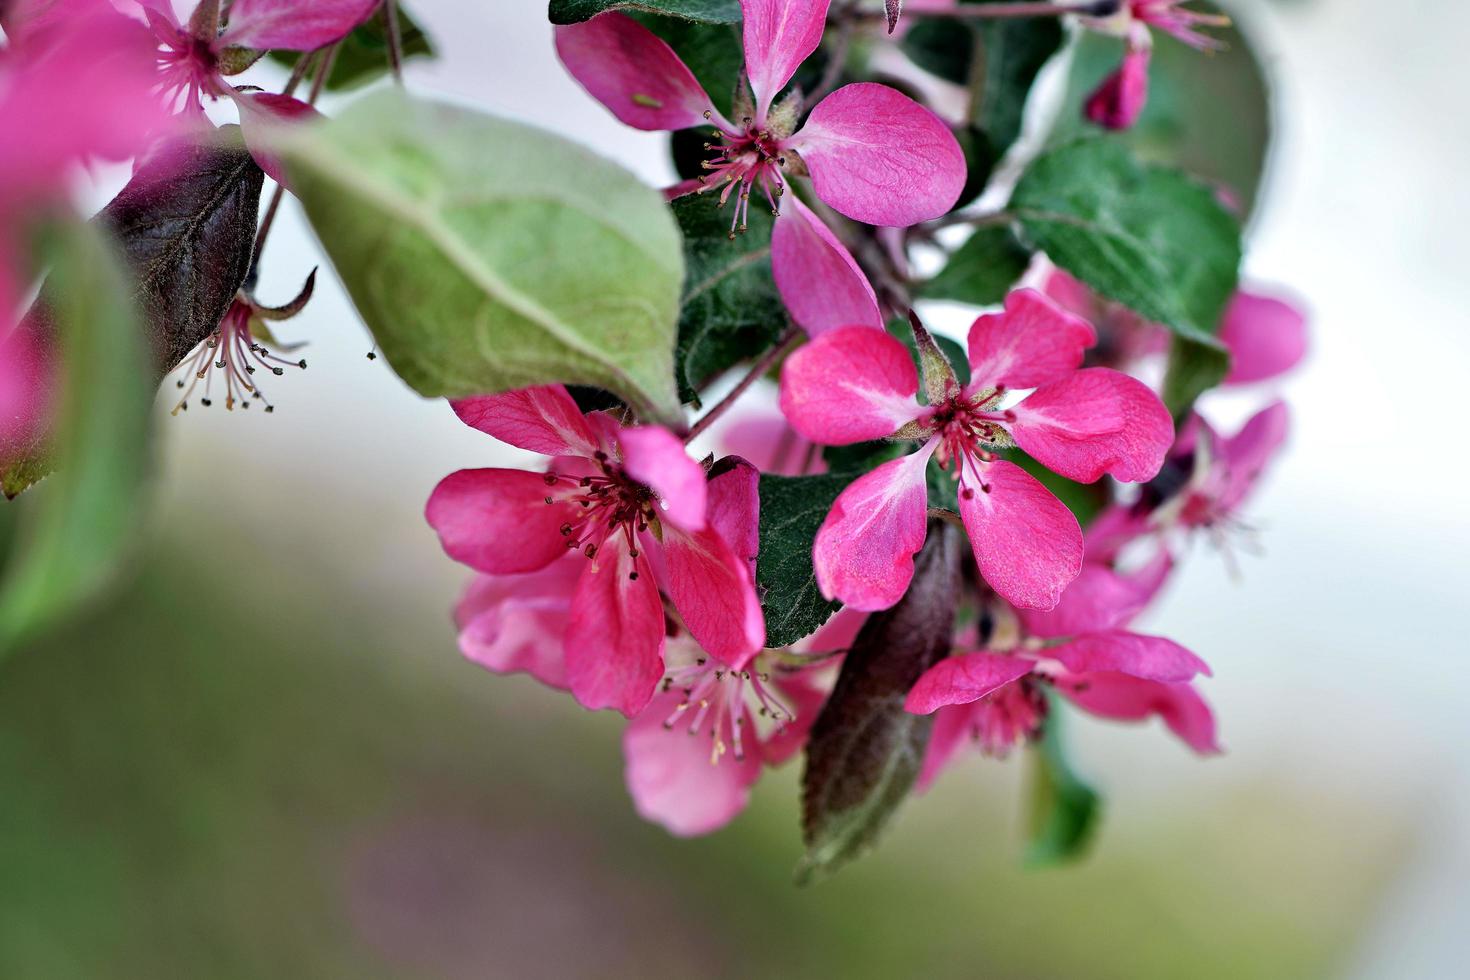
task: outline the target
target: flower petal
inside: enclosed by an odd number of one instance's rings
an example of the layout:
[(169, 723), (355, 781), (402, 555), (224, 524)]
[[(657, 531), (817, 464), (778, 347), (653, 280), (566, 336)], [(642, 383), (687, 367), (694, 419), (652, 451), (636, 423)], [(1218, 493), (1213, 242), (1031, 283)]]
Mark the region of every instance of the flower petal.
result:
[(471, 581), (454, 613), (459, 630), (459, 648), (466, 658), (496, 673), (527, 672), (543, 683), (563, 690), (567, 689), (563, 642), (570, 614), (571, 600), (585, 563), (579, 556), (555, 561), (542, 570), (528, 575), (506, 576), (478, 575)]
[(1218, 506), (1227, 513), (1235, 511), (1250, 494), (1267, 466), (1285, 441), (1289, 430), (1289, 411), (1285, 403), (1277, 400), (1255, 415), (1232, 437), (1220, 440), (1216, 450), (1225, 468), (1224, 486), (1220, 492)]
[(757, 124), (764, 124), (767, 109), (804, 60), (816, 50), (822, 38), (830, 0), (741, 0), (745, 64), (757, 110)]
[(561, 61), (577, 81), (623, 123), (645, 131), (676, 130), (706, 124), (705, 111), (713, 111), (713, 103), (693, 74), (667, 43), (631, 17), (618, 12), (605, 12), (585, 22), (555, 28), (555, 45)]
[(778, 290), (794, 321), (813, 337), (836, 327), (859, 325), (882, 328), (882, 320), (874, 290), (852, 256), (826, 225), (793, 194), (783, 200), (782, 213), (775, 223), (771, 243), (772, 272)]
[(718, 533), (709, 528), (689, 534), (669, 525), (664, 529), (662, 552), (666, 574), (665, 588), (692, 635), (711, 656), (737, 669), (743, 667), (765, 645), (765, 629), (763, 615), (755, 590), (749, 562), (735, 554)]
[(1125, 575), (1107, 566), (1090, 561), (1085, 561), (1079, 576), (1066, 588), (1055, 608), (1048, 610), (1018, 610), (1019, 614), (1029, 633), (1038, 637), (1057, 638), (1120, 628), (1135, 618), (1157, 593), (1173, 564), (1168, 552), (1161, 551), (1149, 565), (1130, 575)]
[(1054, 472), (1083, 483), (1093, 482), (1106, 473), (1124, 482), (1143, 482), (1157, 475), (1174, 438), (1173, 420), (1155, 392), (1133, 377), (1105, 368), (1088, 368), (1042, 386), (1011, 409), (1016, 420), (1006, 425), (1020, 447)]
[(618, 437), (621, 450), (623, 467), (629, 476), (653, 490), (659, 499), (660, 517), (672, 525), (687, 531), (701, 530), (706, 526), (707, 485), (705, 472), (700, 465), (688, 456), (683, 442), (666, 429), (659, 426), (643, 426), (621, 430)]
[(1069, 376), (1081, 366), (1085, 350), (1097, 342), (1096, 331), (1086, 320), (1067, 311), (1046, 295), (1032, 288), (1012, 290), (1006, 297), (1004, 312), (983, 315), (975, 321), (969, 332), (968, 347), (973, 389), (1002, 387), (1010, 389), (1031, 388)]
[(238, 46), (262, 49), (274, 48), (298, 51), (311, 51), (344, 37), (369, 16), (379, 4), (379, 0), (312, 0), (308, 4), (297, 0), (236, 0), (230, 7), (228, 25), (214, 47)]
[(426, 520), (439, 534), (444, 551), (452, 558), (482, 572), (498, 575), (523, 573), (541, 569), (568, 550), (560, 529), (565, 523), (577, 521), (579, 514), (570, 503), (545, 503), (548, 488), (542, 474), (512, 469), (465, 469), (449, 475), (437, 485), (426, 505)]
[(827, 697), (827, 692), (810, 682), (807, 672), (799, 672), (789, 680), (778, 679), (777, 683), (781, 700), (784, 706), (795, 714), (794, 719), (772, 730), (760, 744), (762, 761), (769, 766), (781, 765), (802, 749)]
[(270, 143), (272, 128), (320, 118), (320, 114), (310, 105), (287, 95), (268, 93), (237, 93), (233, 96), (238, 107), (242, 134), (248, 149), (255, 161), (270, 178), (280, 184), (289, 186), (282, 161), (274, 154), (265, 149)]
[(619, 533), (608, 537), (594, 561), (588, 563), (576, 587), (565, 642), (565, 662), (570, 689), (578, 702), (589, 709), (613, 708), (632, 718), (648, 704), (663, 673), (665, 618), (659, 594), (646, 554), (632, 555), (627, 539)]
[(1036, 664), (1035, 660), (980, 651), (946, 658), (923, 673), (905, 698), (905, 710), (917, 714), (929, 714), (945, 706), (973, 703), (1032, 672)]
[(913, 360), (902, 343), (885, 332), (863, 327), (848, 326), (831, 330), (792, 353), (782, 368), (779, 405), (796, 432), (813, 441), (829, 445), (850, 444), (889, 436), (923, 411), (916, 399), (919, 378)]
[(597, 443), (582, 413), (563, 385), (547, 385), (524, 388), (500, 394), (453, 400), (449, 403), (458, 417), (466, 424), (513, 446), (550, 456), (593, 456)]
[(708, 482), (708, 522), (711, 529), (719, 535), (730, 549), (748, 568), (751, 581), (755, 581), (757, 556), (759, 551), (759, 486), (760, 470), (740, 457), (728, 456), (717, 461), (711, 469)]
[(1083, 537), (1074, 514), (1036, 479), (1013, 463), (1004, 460), (979, 464), (977, 474), (962, 473), (959, 512), (968, 531), (982, 577), (998, 594), (1017, 607), (1048, 609), (1056, 605), (1064, 589), (1079, 575), (1083, 554)]
[(1116, 672), (1152, 681), (1171, 682), (1187, 681), (1199, 674), (1211, 675), (1210, 669), (1204, 661), (1182, 646), (1166, 638), (1114, 630), (1082, 635), (1058, 646), (1046, 648), (1041, 656), (1059, 661), (1071, 673)]
[(937, 710), (918, 777), (913, 788), (916, 793), (926, 792), (962, 746), (973, 738), (973, 709), (967, 706), (957, 706)]
[(889, 86), (873, 83), (854, 83), (836, 90), (813, 108), (805, 124), (787, 143), (799, 153), (811, 175), (817, 197), (851, 219), (874, 225), (905, 227), (946, 214), (956, 202), (967, 177), (964, 156), (952, 132), (934, 113)]
[(936, 445), (932, 444), (915, 453), (881, 465), (853, 482), (839, 495), (815, 538), (813, 556), (817, 582), (824, 597), (838, 599), (856, 610), (871, 611), (889, 608), (902, 598), (914, 574), (913, 557), (923, 545), (926, 536), (927, 492), (925, 470)]
[(658, 695), (628, 726), (624, 733), (625, 781), (639, 815), (678, 836), (697, 836), (722, 828), (748, 804), (750, 788), (761, 776), (761, 757), (748, 750), (742, 760), (728, 752), (712, 762), (710, 737), (692, 736), (685, 728), (666, 728), (666, 720), (676, 714), (682, 695), (676, 691)]
[(1058, 679), (1057, 689), (1081, 708), (1097, 716), (1119, 720), (1141, 720), (1157, 715), (1187, 745), (1199, 754), (1216, 754), (1223, 751), (1217, 740), (1215, 719), (1209, 705), (1189, 683), (1161, 683), (1114, 673), (1110, 674), (1090, 674)]
[(1284, 373), (1297, 365), (1305, 355), (1307, 347), (1306, 321), (1303, 313), (1283, 300), (1241, 290), (1235, 294), (1222, 319), (1218, 337), (1231, 352), (1231, 368), (1225, 380), (1226, 384), (1244, 384), (1265, 380)]

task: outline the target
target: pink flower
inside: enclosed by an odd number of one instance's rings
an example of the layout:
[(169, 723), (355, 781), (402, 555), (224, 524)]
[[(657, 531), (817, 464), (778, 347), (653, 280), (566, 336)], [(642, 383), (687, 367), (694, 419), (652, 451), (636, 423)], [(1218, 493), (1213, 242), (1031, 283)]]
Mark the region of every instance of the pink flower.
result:
[(1126, 130), (1135, 125), (1145, 106), (1148, 96), (1149, 68), (1151, 45), (1134, 46), (1130, 44), (1120, 66), (1094, 91), (1085, 104), (1085, 113), (1088, 119), (1100, 126), (1113, 130)]
[(1202, 27), (1223, 27), (1231, 24), (1228, 17), (1189, 10), (1182, 6), (1183, 0), (1128, 0), (1116, 14), (1103, 18), (1083, 18), (1084, 22), (1095, 29), (1124, 38), (1126, 46), (1124, 58), (1119, 68), (1094, 91), (1085, 104), (1085, 115), (1093, 122), (1108, 129), (1125, 130), (1134, 125), (1145, 107), (1148, 93), (1148, 69), (1152, 45), (1151, 28), (1164, 31), (1184, 43), (1201, 50), (1214, 50), (1226, 47), (1223, 43), (1196, 29)]
[(582, 414), (562, 386), (545, 386), (453, 402), (453, 408), (465, 423), (512, 445), (554, 457), (549, 471), (540, 474), (510, 469), (460, 470), (441, 481), (428, 501), (426, 514), (449, 556), (491, 576), (537, 572), (572, 550), (587, 557), (576, 583), (565, 641), (567, 680), (574, 695), (587, 708), (614, 707), (631, 716), (646, 706), (662, 673), (666, 621), (661, 591), (701, 646), (731, 668), (741, 669), (764, 644), (764, 624), (753, 581), (757, 507), (756, 472), (745, 463), (732, 464), (711, 481), (674, 435), (659, 426), (625, 428), (604, 413)]
[[(920, 441), (920, 451), (880, 465), (843, 490), (819, 531), (813, 548), (816, 577), (823, 594), (864, 611), (888, 608), (905, 593), (913, 573), (913, 556), (923, 544), (928, 506), (926, 475), (929, 458), (957, 471), (960, 515), (968, 531), (983, 579), (1016, 607), (1051, 608), (1082, 567), (1083, 537), (1074, 515), (1039, 482), (1014, 463), (997, 458), (996, 451), (1015, 444), (1053, 471), (1075, 480), (1092, 483), (1106, 473), (1128, 483), (1148, 480), (1158, 473), (1173, 438), (1173, 421), (1156, 395), (1139, 381), (1103, 367), (1078, 370), (1085, 349), (1095, 341), (1093, 328), (1032, 289), (1020, 289), (1008, 295), (1004, 312), (979, 317), (968, 335), (972, 382), (962, 390), (926, 333), (916, 330), (948, 376), (928, 391), (928, 405), (917, 400), (919, 378), (906, 347), (886, 333), (862, 328), (839, 328), (798, 349), (783, 366), (781, 406), (796, 431), (815, 441), (835, 446), (888, 437)], [(1011, 392), (1034, 387), (1024, 399), (1011, 402)]]
[(909, 693), (905, 706), (911, 713), (937, 714), (917, 787), (926, 790), (967, 738), (973, 739), (987, 755), (999, 756), (1038, 734), (1047, 714), (1046, 688), (1051, 688), (1091, 714), (1118, 720), (1140, 720), (1157, 715), (1187, 746), (1204, 755), (1219, 752), (1212, 710), (1189, 683), (1197, 675), (1211, 673), (1205, 662), (1169, 639), (1130, 632), (1123, 628), (1156, 591), (1165, 567), (1158, 563), (1130, 578), (1090, 562), (1053, 611), (1041, 612), (1013, 608), (996, 599), (987, 604), (977, 628), (961, 639), (961, 648), (980, 648), (951, 656), (924, 673)]
[[(780, 651), (763, 651), (737, 670), (709, 656), (687, 632), (675, 630), (666, 645), (667, 664), (657, 694), (631, 719), (623, 738), (628, 788), (640, 815), (683, 837), (706, 833), (726, 824), (746, 806), (751, 790), (765, 768), (782, 764), (800, 749), (826, 696), (829, 668), (850, 644), (864, 617), (853, 612), (841, 612), (799, 646), (807, 658)], [(456, 611), (461, 651), (471, 660), (497, 673), (526, 672), (552, 688), (569, 688), (567, 639), (571, 631), (576, 589), (586, 563), (570, 556), (556, 559), (539, 571), (517, 575), (479, 575), (472, 581)], [(739, 495), (727, 492), (752, 474), (738, 466), (710, 479), (712, 524), (753, 524)]]
[[(281, 377), (287, 368), (306, 369), (306, 360), (285, 358), (267, 348), (264, 341), (274, 342), (262, 321), (266, 319), (280, 320), (295, 315), (310, 298), (314, 282), (314, 272), (300, 295), (286, 307), (276, 309), (260, 306), (242, 292), (232, 301), (219, 326), (182, 365), (182, 376), (175, 382), (183, 392), (172, 413), (187, 410), (189, 401), (201, 380), (206, 384), (200, 403), (205, 407), (211, 407), (216, 372), (223, 376), (225, 407), (231, 411), (237, 404), (248, 410), (252, 400), (262, 402), (265, 413), (273, 413), (274, 407), (264, 396), (258, 377), (262, 371)], [(286, 352), (303, 346), (298, 344), (276, 346), (279, 351)]]
[(1144, 488), (1140, 499), (1132, 505), (1113, 505), (1099, 514), (1088, 530), (1088, 557), (1111, 564), (1132, 541), (1153, 537), (1168, 551), (1170, 538), (1180, 533), (1207, 533), (1220, 547), (1228, 544), (1230, 533), (1243, 527), (1238, 515), (1270, 462), (1287, 438), (1290, 417), (1285, 403), (1277, 400), (1251, 418), (1234, 436), (1222, 437), (1196, 413), (1182, 431), (1158, 478)]
[(1228, 16), (1217, 14), (1210, 14), (1187, 9), (1182, 5), (1188, 0), (1130, 0), (1123, 14), (1133, 21), (1167, 33), (1183, 43), (1200, 50), (1218, 50), (1225, 47), (1224, 43), (1198, 30), (1201, 27), (1228, 27), (1231, 22)]
[(630, 17), (613, 11), (555, 31), (558, 53), (572, 75), (623, 122), (643, 130), (676, 130), (713, 123), (716, 137), (705, 176), (673, 188), (670, 195), (719, 190), (722, 203), (734, 198), (731, 234), (744, 227), (751, 194), (762, 194), (778, 215), (771, 253), (777, 283), (797, 322), (814, 334), (835, 326), (883, 323), (873, 294), (848, 251), (814, 214), (792, 196), (792, 208), (780, 208), (789, 176), (810, 176), (817, 198), (853, 220), (879, 226), (907, 226), (945, 214), (959, 197), (966, 175), (964, 157), (953, 135), (939, 117), (889, 86), (858, 82), (838, 89), (817, 103), (799, 128), (799, 98), (789, 98), (773, 108), (771, 103), (821, 41), (829, 0), (741, 0), (748, 90), (734, 122), (723, 117), (692, 73), (665, 42)]

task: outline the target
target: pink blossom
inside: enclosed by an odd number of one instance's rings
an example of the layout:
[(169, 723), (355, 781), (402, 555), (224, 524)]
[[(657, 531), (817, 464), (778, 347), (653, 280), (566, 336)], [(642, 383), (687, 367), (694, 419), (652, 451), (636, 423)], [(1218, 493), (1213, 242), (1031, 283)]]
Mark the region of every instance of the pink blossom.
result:
[(716, 138), (704, 177), (674, 187), (670, 194), (719, 191), (721, 203), (734, 199), (731, 234), (745, 227), (751, 194), (762, 194), (779, 218), (773, 238), (773, 264), (778, 286), (798, 322), (814, 335), (832, 327), (861, 323), (882, 326), (875, 298), (848, 251), (814, 214), (799, 202), (784, 210), (781, 205), (790, 176), (810, 176), (816, 197), (846, 217), (876, 226), (907, 226), (945, 214), (959, 197), (966, 175), (964, 157), (953, 135), (939, 117), (889, 86), (859, 82), (839, 88), (813, 106), (800, 127), (799, 94), (774, 105), (773, 101), (820, 42), (830, 0), (741, 0), (748, 89), (734, 123), (720, 113), (693, 74), (664, 41), (627, 15), (610, 11), (583, 23), (556, 28), (556, 43), (561, 60), (584, 88), (627, 124), (643, 130), (674, 130), (713, 124)]
[[(1014, 606), (1050, 609), (1082, 568), (1083, 534), (1071, 512), (1022, 467), (998, 457), (996, 451), (1016, 445), (1056, 473), (1088, 483), (1107, 473), (1124, 482), (1146, 481), (1157, 474), (1173, 438), (1173, 421), (1156, 395), (1139, 381), (1107, 368), (1079, 369), (1085, 348), (1095, 341), (1093, 328), (1032, 289), (1021, 289), (1008, 295), (1004, 312), (977, 318), (968, 335), (972, 382), (962, 389), (946, 366), (943, 386), (929, 390), (927, 405), (916, 398), (920, 380), (906, 347), (884, 332), (849, 327), (830, 331), (797, 350), (783, 366), (781, 407), (798, 434), (832, 446), (888, 437), (918, 442), (920, 451), (883, 464), (855, 481), (838, 498), (814, 541), (814, 565), (822, 593), (861, 610), (887, 609), (905, 593), (913, 573), (913, 556), (923, 544), (928, 506), (926, 472), (931, 457), (957, 473), (960, 516), (968, 530), (982, 577)], [(1010, 399), (1019, 389), (1035, 389), (1021, 400)], [(919, 328), (920, 344), (934, 342)]]
[(1220, 14), (1212, 14), (1191, 10), (1182, 5), (1188, 0), (1130, 0), (1123, 14), (1133, 21), (1167, 33), (1183, 43), (1200, 50), (1218, 50), (1225, 47), (1224, 43), (1200, 31), (1201, 27), (1227, 28), (1231, 22), (1228, 16)]
[(1130, 45), (1119, 68), (1106, 78), (1087, 100), (1084, 111), (1088, 119), (1100, 126), (1113, 130), (1126, 130), (1133, 127), (1142, 113), (1148, 97), (1149, 68), (1151, 45), (1136, 46)]
[(461, 470), (442, 480), (430, 497), (425, 515), (451, 557), (491, 576), (539, 572), (572, 550), (586, 556), (575, 586), (565, 640), (567, 680), (575, 697), (588, 708), (614, 707), (631, 716), (647, 705), (662, 674), (666, 621), (662, 592), (699, 644), (720, 662), (740, 670), (764, 644), (764, 623), (753, 580), (756, 514), (755, 469), (742, 461), (728, 463), (710, 480), (674, 435), (659, 426), (623, 427), (605, 413), (582, 414), (562, 386), (543, 386), (451, 403), (462, 421), (509, 444), (554, 458), (545, 474), (511, 469)]
[(1148, 69), (1152, 45), (1151, 28), (1160, 30), (1193, 47), (1203, 50), (1217, 50), (1226, 47), (1222, 42), (1200, 31), (1200, 27), (1224, 27), (1230, 24), (1229, 17), (1190, 10), (1182, 5), (1185, 0), (1128, 0), (1115, 15), (1103, 18), (1082, 18), (1093, 29), (1124, 38), (1126, 46), (1123, 60), (1118, 69), (1106, 78), (1087, 100), (1084, 111), (1089, 120), (1108, 129), (1125, 130), (1134, 125), (1145, 107), (1148, 93)]
[(1125, 627), (1157, 587), (1158, 568), (1151, 568), (1130, 579), (1092, 562), (1066, 592), (1058, 609), (1046, 612), (1014, 608), (994, 597), (986, 605), (978, 626), (956, 641), (960, 651), (924, 673), (909, 693), (905, 707), (913, 713), (937, 713), (917, 788), (927, 789), (966, 739), (973, 739), (986, 754), (1000, 756), (1038, 734), (1048, 712), (1048, 687), (1094, 715), (1117, 720), (1140, 720), (1157, 715), (1187, 746), (1204, 755), (1219, 752), (1212, 712), (1190, 682), (1199, 674), (1210, 674), (1208, 666), (1187, 649), (1165, 638), (1129, 632)]

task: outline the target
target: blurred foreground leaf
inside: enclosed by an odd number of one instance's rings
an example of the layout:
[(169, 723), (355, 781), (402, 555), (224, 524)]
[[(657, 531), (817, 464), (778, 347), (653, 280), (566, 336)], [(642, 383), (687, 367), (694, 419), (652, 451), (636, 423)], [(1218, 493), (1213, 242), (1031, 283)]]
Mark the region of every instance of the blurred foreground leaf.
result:
[(0, 583), (0, 656), (11, 651), (20, 641), (49, 626), (99, 591), (113, 575), (137, 527), (149, 461), (148, 430), (154, 385), (148, 357), (122, 268), (97, 227), (78, 223), (51, 227), (42, 234), (42, 249), (51, 269), (33, 317), (42, 318), (62, 359), (55, 403), (52, 458), (56, 472), (19, 506), (25, 506)]
[(960, 584), (959, 560), (964, 541), (954, 523), (931, 520), (925, 545), (916, 558), (914, 577), (907, 593), (894, 608), (869, 615), (844, 659), (837, 684), (813, 726), (806, 751), (802, 801), (805, 854), (797, 870), (798, 881), (803, 882), (831, 873), (869, 848), (910, 791), (920, 769), (933, 723), (932, 715), (913, 715), (904, 709), (905, 696), (922, 673), (949, 653)]
[(649, 417), (670, 421), (680, 413), (673, 375), (673, 352), (684, 267), (679, 232), (660, 194), (621, 168), (560, 137), (531, 127), (387, 89), (360, 100), (334, 120), (285, 135), (282, 146), (307, 215), (361, 315), (399, 377), (424, 396), (460, 397), (553, 382), (584, 384), (611, 390)]
[(1081, 858), (1096, 829), (1100, 812), (1100, 796), (1072, 771), (1067, 761), (1062, 736), (1062, 719), (1060, 699), (1050, 697), (1050, 710), (1040, 740), (1028, 750), (1032, 765), (1030, 803), (1028, 817), (1029, 841), (1024, 860), (1029, 866), (1049, 866)]

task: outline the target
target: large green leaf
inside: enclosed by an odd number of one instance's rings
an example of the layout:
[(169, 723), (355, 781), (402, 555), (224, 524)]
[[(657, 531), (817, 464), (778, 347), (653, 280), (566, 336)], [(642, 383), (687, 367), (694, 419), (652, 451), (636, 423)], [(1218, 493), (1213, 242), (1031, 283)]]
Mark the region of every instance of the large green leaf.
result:
[(54, 622), (101, 589), (114, 574), (138, 526), (149, 459), (149, 417), (154, 388), (148, 353), (120, 263), (96, 227), (78, 223), (50, 228), (41, 241), (51, 271), (31, 319), (52, 335), (60, 361), (53, 434), (55, 473), (22, 501), (24, 510), (0, 584), (0, 655)]
[[(380, 9), (346, 36), (338, 46), (330, 74), (325, 83), (327, 90), (345, 90), (366, 84), (388, 73), (390, 68), (387, 24), (384, 9)], [(433, 58), (436, 52), (430, 39), (401, 3), (397, 6), (402, 55), (405, 61), (416, 58)], [(268, 57), (290, 67), (303, 55), (297, 52), (274, 49), (268, 53)]]
[(649, 417), (670, 422), (679, 412), (673, 376), (673, 351), (684, 266), (678, 230), (660, 194), (623, 169), (562, 138), (528, 126), (388, 89), (360, 100), (336, 119), (281, 137), (296, 191), (319, 238), (388, 361), (404, 381), (425, 396), (465, 396), (551, 382), (587, 384), (612, 391)]
[(784, 647), (811, 634), (827, 620), (840, 604), (823, 597), (816, 583), (812, 557), (813, 540), (837, 496), (852, 481), (852, 474), (787, 477), (765, 474), (760, 477), (760, 546), (757, 564), (757, 580), (766, 622), (768, 647)]
[(869, 615), (846, 656), (834, 690), (814, 723), (807, 746), (803, 785), (803, 838), (807, 851), (797, 872), (800, 881), (832, 872), (870, 847), (909, 792), (920, 770), (934, 716), (911, 714), (904, 709), (905, 697), (922, 673), (949, 653), (960, 587), (960, 562), (964, 536), (948, 521), (930, 521), (928, 540), (915, 561), (915, 575), (906, 595), (891, 609)]
[(981, 64), (976, 66), (971, 77), (971, 121), (986, 131), (999, 157), (1020, 137), (1027, 98), (1042, 68), (1063, 46), (1065, 35), (1059, 20), (1054, 17), (997, 20), (984, 23), (979, 30)]
[(1209, 343), (1237, 283), (1241, 253), (1240, 228), (1210, 188), (1179, 171), (1141, 163), (1123, 145), (1109, 138), (1071, 142), (1038, 158), (1016, 188), (1010, 205), (1031, 244), (1091, 288), (1188, 338)]
[(693, 401), (700, 386), (741, 360), (757, 357), (777, 341), (786, 325), (786, 314), (773, 280), (770, 259), (773, 219), (768, 210), (753, 205), (746, 232), (729, 238), (733, 203), (722, 209), (714, 194), (684, 196), (672, 205), (683, 236), (687, 273), (681, 312), (675, 366), (683, 398)]
[(551, 0), (549, 7), (549, 18), (553, 24), (570, 24), (587, 20), (605, 11), (614, 10), (666, 15), (706, 23), (733, 23), (741, 20), (740, 0)]
[(1099, 795), (1075, 774), (1068, 763), (1062, 738), (1061, 700), (1052, 695), (1048, 715), (1040, 741), (1031, 747), (1032, 774), (1027, 824), (1029, 839), (1024, 861), (1030, 866), (1048, 866), (1075, 860), (1083, 856), (1097, 828), (1101, 805)]

